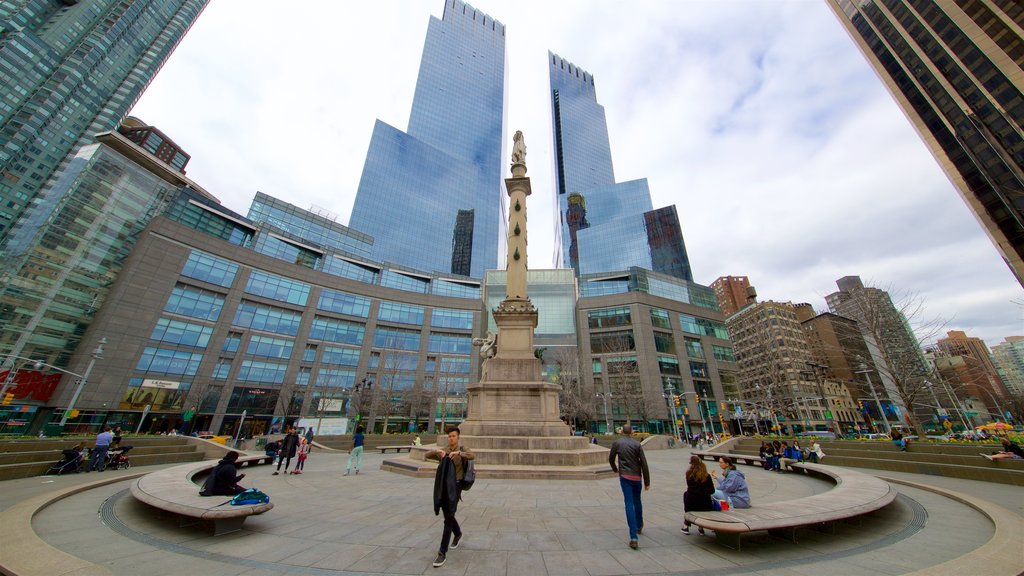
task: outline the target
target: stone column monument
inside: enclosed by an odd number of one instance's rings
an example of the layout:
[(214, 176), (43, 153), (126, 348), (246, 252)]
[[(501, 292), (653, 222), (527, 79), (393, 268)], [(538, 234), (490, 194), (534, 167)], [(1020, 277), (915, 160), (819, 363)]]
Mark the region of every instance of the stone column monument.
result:
[[(527, 198), (531, 193), (530, 179), (526, 175), (526, 148), (522, 133), (517, 131), (514, 138), (511, 169), (512, 177), (505, 180), (509, 201), (507, 276), (506, 298), (492, 311), (499, 332), (473, 342), (481, 348), (482, 365), (480, 381), (467, 386), (467, 418), (459, 425), (463, 442), (475, 451), (477, 476), (483, 478), (540, 478), (589, 479), (612, 476), (607, 460), (608, 450), (589, 443), (588, 438), (571, 436), (569, 428), (560, 418), (558, 385), (541, 379), (541, 361), (534, 356), (533, 335), (538, 322), (538, 313), (528, 297), (527, 272)], [(436, 465), (423, 460), (428, 447), (413, 449), (408, 457), (385, 460), (382, 469), (418, 476), (432, 475)], [(447, 442), (439, 437), (438, 444)]]

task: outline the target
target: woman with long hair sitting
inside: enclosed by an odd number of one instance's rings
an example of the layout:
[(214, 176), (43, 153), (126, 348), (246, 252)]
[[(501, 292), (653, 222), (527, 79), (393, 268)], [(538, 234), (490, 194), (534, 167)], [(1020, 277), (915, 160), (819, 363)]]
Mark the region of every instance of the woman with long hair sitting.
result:
[[(715, 489), (712, 479), (702, 459), (693, 454), (690, 458), (690, 465), (685, 474), (687, 489), (683, 495), (684, 512), (710, 511), (714, 510), (711, 496)], [(684, 520), (684, 525), (680, 530), (685, 534), (689, 535), (690, 521)], [(698, 533), (702, 535), (706, 532), (702, 527), (698, 527)]]

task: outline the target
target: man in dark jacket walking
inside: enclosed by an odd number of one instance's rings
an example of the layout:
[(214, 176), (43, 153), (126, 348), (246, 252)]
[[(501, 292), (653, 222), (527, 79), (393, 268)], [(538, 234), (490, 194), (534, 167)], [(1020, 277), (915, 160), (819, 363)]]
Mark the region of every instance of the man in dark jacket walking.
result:
[[(426, 458), (439, 461), (434, 487), (434, 504), (435, 516), (440, 510), (444, 515), (444, 525), (439, 552), (432, 565), (437, 568), (444, 565), (449, 546), (453, 549), (458, 548), (463, 534), (455, 516), (462, 490), (460, 482), (465, 478), (465, 461), (474, 459), (474, 454), (459, 443), (460, 429), (455, 427), (448, 430), (448, 445), (444, 448), (433, 450), (427, 453)], [(454, 534), (454, 539), (450, 540)]]
[(641, 445), (632, 435), (631, 425), (627, 424), (623, 427), (623, 437), (613, 443), (609, 456), (609, 463), (613, 471), (618, 472), (620, 479), (620, 485), (624, 496), (626, 517), (630, 536), (629, 546), (633, 549), (638, 549), (638, 535), (642, 533), (644, 523), (641, 496), (641, 480), (644, 491), (650, 489), (650, 474), (644, 453)]
[(237, 473), (236, 463), (239, 453), (235, 451), (231, 451), (221, 460), (218, 463), (211, 473), (200, 494), (203, 496), (224, 495), (234, 495), (243, 492), (245, 489), (237, 484), (246, 475)]
[(282, 462), (285, 464), (285, 473), (287, 474), (292, 459), (296, 454), (298, 443), (298, 436), (294, 427), (289, 427), (284, 438), (282, 439), (277, 468), (272, 475), (278, 475), (280, 471)]

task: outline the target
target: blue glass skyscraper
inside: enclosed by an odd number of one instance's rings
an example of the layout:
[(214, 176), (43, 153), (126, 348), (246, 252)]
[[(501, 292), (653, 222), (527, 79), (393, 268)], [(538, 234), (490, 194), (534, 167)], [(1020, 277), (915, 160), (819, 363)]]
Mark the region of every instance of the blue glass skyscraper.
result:
[(79, 149), (93, 143), (96, 133), (115, 130), (204, 8), (209, 0), (95, 0), (84, 2), (65, 0), (25, 0), (18, 2), (0, 2), (0, 242), (30, 206), (53, 212), (61, 201), (51, 192)]
[(555, 54), (549, 53), (549, 70), (556, 177), (556, 208), (559, 215), (555, 232), (555, 260), (558, 267), (571, 267), (579, 274), (619, 271), (636, 266), (688, 280), (693, 280), (674, 205), (654, 211), (646, 179), (616, 183), (614, 175), (604, 108), (597, 101), (594, 79), (592, 75)]
[(506, 106), (505, 26), (459, 0), (446, 0), (442, 19), (432, 17), (429, 24), (407, 133), (378, 120), (372, 135), (349, 226), (373, 237), (372, 258), (432, 272), (442, 272), (482, 278), (485, 269), (496, 268), (502, 235), (502, 187)]

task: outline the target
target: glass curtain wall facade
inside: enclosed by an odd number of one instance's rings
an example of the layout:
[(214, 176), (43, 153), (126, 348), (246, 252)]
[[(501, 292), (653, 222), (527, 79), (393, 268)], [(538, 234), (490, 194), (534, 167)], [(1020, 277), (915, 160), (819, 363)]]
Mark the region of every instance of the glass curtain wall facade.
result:
[[(460, 421), (464, 416), (464, 391), (477, 365), (470, 340), (481, 323), (481, 289), (478, 283), (391, 267), (351, 256), (345, 227), (266, 195), (257, 196), (250, 213), (264, 220), (250, 220), (186, 189), (167, 202), (166, 210), (149, 224), (85, 339), (87, 344), (104, 335), (109, 341), (104, 361), (96, 364), (90, 384), (77, 403), (83, 413), (70, 420), (70, 430), (92, 431), (106, 422), (138, 426), (145, 405), (152, 408), (142, 430), (196, 429), (236, 434), (243, 410), (247, 412), (245, 434), (261, 434), (301, 417), (348, 418), (376, 431), (432, 430), (441, 419)], [(55, 418), (67, 402), (75, 382), (66, 376), (54, 396)], [(80, 373), (90, 358), (81, 352), (72, 359), (70, 369)], [(187, 424), (181, 418), (186, 410), (196, 414)]]
[(120, 134), (108, 133), (99, 137), (104, 141), (80, 149), (52, 190), (61, 201), (54, 206), (36, 207), (26, 215), (8, 238), (7, 251), (0, 272), (0, 353), (36, 359), (61, 367), (65, 366), (97, 312), (107, 299), (110, 287), (119, 274), (144, 227), (189, 182), (165, 164), (161, 170), (151, 171), (136, 163), (129, 155), (146, 154)]
[(53, 197), (62, 170), (69, 167), (79, 149), (92, 143), (95, 134), (116, 128), (204, 8), (209, 0), (160, 0), (67, 2), (54, 0), (33, 0), (0, 3), (0, 242), (41, 193), (51, 207), (59, 201)]
[(460, 0), (446, 0), (442, 19), (430, 18), (407, 133), (379, 121), (375, 124), (349, 225), (373, 237), (372, 258), (426, 271), (482, 278), (485, 270), (498, 267), (503, 238), (503, 160), (505, 156), (506, 78), (504, 25)]
[(549, 51), (549, 77), (551, 93), (553, 144), (555, 154), (556, 206), (559, 216), (555, 233), (555, 266), (572, 268), (580, 275), (639, 266), (688, 280), (692, 278), (682, 234), (674, 206), (653, 211), (647, 179), (616, 183), (613, 170), (605, 111), (597, 101), (593, 75)]
[(1018, 2), (1007, 0), (962, 0), (939, 2), (932, 0), (827, 0), (830, 7), (885, 84), (1019, 280), (1024, 284), (1024, 73), (1024, 14)]

